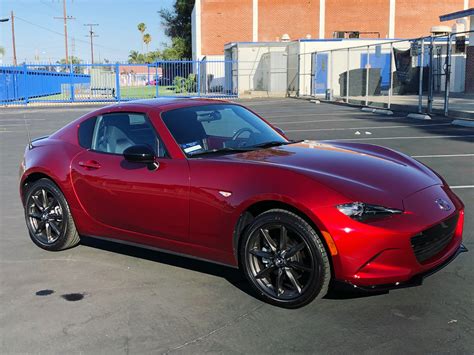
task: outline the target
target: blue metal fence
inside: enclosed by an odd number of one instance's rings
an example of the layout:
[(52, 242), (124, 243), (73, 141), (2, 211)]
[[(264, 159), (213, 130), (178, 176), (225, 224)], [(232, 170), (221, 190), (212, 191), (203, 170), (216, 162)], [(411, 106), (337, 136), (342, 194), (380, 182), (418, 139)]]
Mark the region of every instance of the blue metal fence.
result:
[[(0, 103), (27, 103), (31, 100), (40, 97), (60, 94), (63, 85), (68, 85), (87, 84), (90, 80), (90, 76), (73, 72), (50, 70), (46, 70), (42, 67), (24, 65), (13, 67), (0, 67)], [(56, 66), (50, 66), (53, 68)]]
[(237, 97), (237, 84), (232, 82), (236, 77), (232, 71), (237, 67), (232, 61), (161, 61), (149, 64), (75, 64), (71, 65), (51, 64), (25, 64), (21, 66), (0, 66), (0, 105), (8, 105), (36, 103), (82, 102), (109, 102), (166, 96), (185, 97), (219, 97), (226, 98)]

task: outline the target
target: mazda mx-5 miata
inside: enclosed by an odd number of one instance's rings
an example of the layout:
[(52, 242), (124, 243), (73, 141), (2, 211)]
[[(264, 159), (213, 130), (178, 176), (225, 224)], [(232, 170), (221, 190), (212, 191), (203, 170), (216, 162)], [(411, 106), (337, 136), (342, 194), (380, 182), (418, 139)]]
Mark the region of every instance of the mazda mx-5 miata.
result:
[(78, 245), (81, 236), (95, 237), (179, 254), (240, 268), (260, 297), (269, 303), (288, 308), (300, 307), (326, 294), (331, 280), (343, 282), (362, 289), (388, 289), (421, 283), (423, 277), (443, 267), (463, 251), (462, 238), (464, 205), (441, 177), (424, 165), (408, 156), (380, 146), (345, 142), (290, 141), (279, 129), (239, 104), (216, 100), (183, 98), (134, 101), (105, 107), (81, 117), (49, 136), (33, 140), (27, 147), (21, 167), (20, 191), (25, 210), (26, 222), (32, 241), (46, 250), (61, 250)]

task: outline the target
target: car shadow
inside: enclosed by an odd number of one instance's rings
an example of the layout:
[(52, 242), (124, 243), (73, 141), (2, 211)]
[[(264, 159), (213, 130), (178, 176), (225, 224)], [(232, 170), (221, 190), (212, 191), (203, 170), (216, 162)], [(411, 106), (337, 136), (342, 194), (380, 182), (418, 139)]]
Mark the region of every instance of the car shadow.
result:
[[(81, 237), (81, 245), (93, 248), (138, 258), (207, 274), (223, 278), (235, 287), (250, 296), (255, 298), (259, 298), (246, 279), (238, 269), (186, 257), (148, 249), (132, 246), (105, 240), (88, 237)], [(324, 299), (333, 300), (344, 300), (367, 297), (371, 297), (388, 293), (389, 291), (371, 292), (360, 290), (343, 283), (332, 282), (328, 292)]]
[(177, 267), (207, 274), (223, 278), (231, 284), (252, 297), (257, 297), (245, 278), (238, 269), (195, 259), (153, 250), (137, 247), (90, 237), (85, 237), (81, 236), (81, 245), (120, 254), (138, 258)]
[(389, 292), (388, 290), (380, 291), (368, 291), (356, 288), (353, 286), (345, 283), (339, 282), (331, 282), (329, 290), (324, 299), (333, 300), (344, 300), (362, 298), (378, 296), (388, 294)]

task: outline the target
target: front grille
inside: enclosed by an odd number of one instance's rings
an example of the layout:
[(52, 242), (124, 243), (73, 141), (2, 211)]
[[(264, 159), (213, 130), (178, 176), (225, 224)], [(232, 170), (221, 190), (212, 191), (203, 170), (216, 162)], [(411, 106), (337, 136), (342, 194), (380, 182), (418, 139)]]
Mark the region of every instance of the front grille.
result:
[(411, 245), (414, 251), (416, 257), (419, 262), (422, 263), (441, 252), (450, 242), (452, 240), (457, 224), (459, 215), (456, 215), (422, 232), (411, 238)]

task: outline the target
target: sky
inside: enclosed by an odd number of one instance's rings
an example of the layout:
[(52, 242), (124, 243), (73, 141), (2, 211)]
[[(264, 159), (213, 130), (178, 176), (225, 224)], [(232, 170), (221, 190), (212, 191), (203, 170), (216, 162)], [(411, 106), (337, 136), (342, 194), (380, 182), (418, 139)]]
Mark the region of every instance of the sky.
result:
[[(94, 62), (106, 59), (112, 62), (121, 61), (127, 61), (130, 50), (142, 51), (141, 35), (137, 28), (138, 23), (144, 22), (152, 39), (148, 50), (163, 49), (163, 43), (169, 44), (170, 40), (165, 34), (158, 11), (163, 8), (171, 8), (175, 0), (66, 0), (67, 14), (76, 19), (68, 21), (68, 38), (69, 56), (74, 55), (90, 63), (90, 44), (88, 34), (89, 28), (83, 24), (92, 23), (100, 24), (93, 29), (99, 37), (94, 38)], [(53, 19), (63, 15), (63, 0), (0, 0), (0, 18), (10, 17), (10, 11), (14, 11), (17, 62), (36, 63), (39, 56), (39, 62), (54, 62), (65, 57), (64, 30), (63, 20)], [(11, 64), (13, 60), (11, 29), (11, 22), (0, 22), (0, 46), (5, 47), (5, 55), (3, 59), (3, 64)]]

